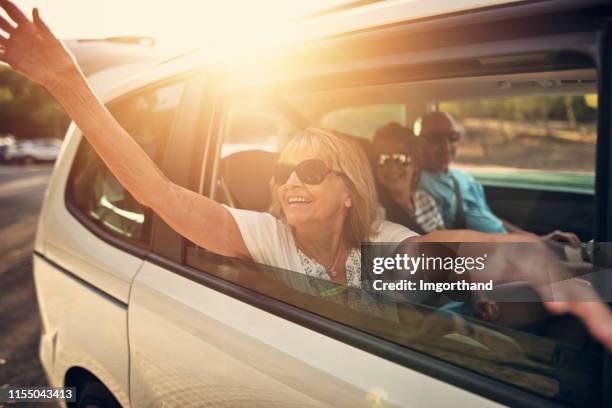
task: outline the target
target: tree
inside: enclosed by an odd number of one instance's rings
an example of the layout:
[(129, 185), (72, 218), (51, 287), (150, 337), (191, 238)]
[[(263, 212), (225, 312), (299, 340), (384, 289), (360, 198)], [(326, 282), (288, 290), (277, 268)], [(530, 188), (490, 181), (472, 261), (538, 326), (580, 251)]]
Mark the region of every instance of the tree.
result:
[(44, 88), (30, 81), (6, 66), (0, 66), (0, 134), (13, 134), (17, 139), (47, 137), (63, 138), (65, 132), (69, 123), (69, 118), (58, 103), (48, 94)]

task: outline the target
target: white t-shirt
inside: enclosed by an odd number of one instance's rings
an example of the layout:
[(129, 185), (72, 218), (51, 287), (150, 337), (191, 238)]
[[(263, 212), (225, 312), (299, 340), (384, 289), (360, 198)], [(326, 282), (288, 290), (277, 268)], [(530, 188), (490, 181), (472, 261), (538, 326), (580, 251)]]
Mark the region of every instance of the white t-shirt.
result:
[[(238, 226), (246, 246), (253, 260), (258, 263), (298, 272), (305, 273), (290, 227), (283, 221), (268, 213), (237, 209), (225, 206), (231, 213)], [(377, 220), (372, 227), (377, 233), (370, 237), (370, 242), (398, 243), (418, 234), (402, 225), (383, 220)]]
[[(238, 226), (246, 246), (253, 260), (258, 263), (282, 269), (293, 273), (281, 273), (277, 275), (278, 279), (291, 288), (313, 295), (321, 296), (330, 286), (323, 283), (330, 280), (323, 266), (312, 260), (298, 250), (289, 226), (283, 221), (267, 213), (258, 212), (231, 208), (226, 206), (232, 215)], [(348, 306), (353, 309), (392, 321), (398, 321), (397, 311), (394, 305), (388, 302), (377, 301), (365, 290), (356, 290), (348, 292)], [(418, 234), (402, 225), (380, 219), (375, 222), (373, 230), (378, 232), (370, 238), (370, 242), (398, 243)], [(347, 260), (346, 268), (347, 272), (347, 284), (355, 288), (361, 288), (361, 249), (353, 249)], [(343, 303), (341, 299), (326, 296), (331, 301)], [(308, 278), (304, 279), (304, 275), (317, 278), (316, 282)]]

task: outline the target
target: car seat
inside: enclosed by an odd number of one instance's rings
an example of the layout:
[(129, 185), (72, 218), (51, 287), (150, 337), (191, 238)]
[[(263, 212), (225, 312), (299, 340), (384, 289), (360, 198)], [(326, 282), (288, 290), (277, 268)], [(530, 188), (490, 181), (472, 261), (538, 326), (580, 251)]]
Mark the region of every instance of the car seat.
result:
[(277, 153), (260, 150), (247, 150), (230, 154), (221, 160), (220, 169), (219, 186), (224, 197), (223, 201), (232, 207), (257, 211), (267, 211), (271, 202), (271, 191), (270, 184), (278, 157)]

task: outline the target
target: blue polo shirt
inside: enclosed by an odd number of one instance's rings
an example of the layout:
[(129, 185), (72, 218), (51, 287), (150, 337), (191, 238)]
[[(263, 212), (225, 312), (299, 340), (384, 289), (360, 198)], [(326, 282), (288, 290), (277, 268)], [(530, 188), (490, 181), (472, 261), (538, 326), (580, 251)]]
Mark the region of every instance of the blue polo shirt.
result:
[(431, 173), (423, 170), (421, 177), (420, 186), (434, 198), (441, 214), (446, 228), (453, 229), (455, 225), (456, 207), (456, 198), (453, 183), (450, 174), (454, 176), (459, 186), (463, 202), (465, 223), (465, 228), (484, 232), (497, 233), (507, 233), (502, 221), (492, 213), (487, 203), (483, 187), (470, 175), (459, 169), (450, 168), (448, 173)]

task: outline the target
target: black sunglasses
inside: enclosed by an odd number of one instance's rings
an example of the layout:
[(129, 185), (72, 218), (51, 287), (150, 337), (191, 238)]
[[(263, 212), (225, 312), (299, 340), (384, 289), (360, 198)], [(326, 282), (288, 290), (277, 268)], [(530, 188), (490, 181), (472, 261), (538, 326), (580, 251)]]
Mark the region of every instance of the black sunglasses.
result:
[(407, 166), (413, 163), (412, 157), (406, 154), (402, 153), (396, 153), (392, 154), (380, 154), (378, 157), (377, 164), (379, 167), (383, 167), (392, 162), (399, 165), (403, 166)]
[(327, 176), (331, 174), (338, 175), (342, 175), (345, 173), (329, 169), (323, 161), (319, 159), (310, 159), (301, 162), (294, 166), (277, 163), (274, 173), (274, 183), (279, 186), (286, 184), (291, 175), (294, 171), (301, 182), (310, 185), (316, 185), (322, 183)]
[(458, 142), (460, 139), (461, 133), (456, 131), (451, 132), (447, 132), (431, 133), (423, 134), (422, 137), (429, 143), (435, 144), (439, 144), (443, 143), (447, 141), (452, 142)]

